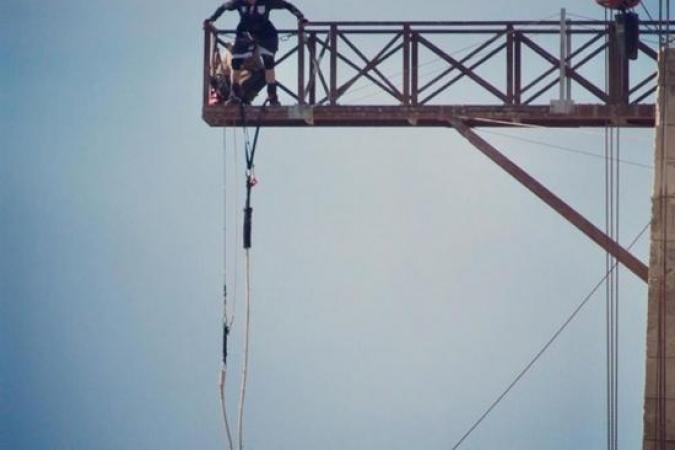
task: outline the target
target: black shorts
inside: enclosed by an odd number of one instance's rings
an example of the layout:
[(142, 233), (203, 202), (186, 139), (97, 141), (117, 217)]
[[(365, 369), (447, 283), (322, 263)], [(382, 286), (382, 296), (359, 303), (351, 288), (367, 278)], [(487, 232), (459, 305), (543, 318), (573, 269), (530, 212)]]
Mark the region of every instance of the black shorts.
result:
[(278, 51), (279, 43), (278, 33), (275, 27), (270, 22), (267, 25), (253, 29), (241, 26), (237, 27), (237, 33), (232, 53), (233, 59), (246, 59), (252, 55), (256, 45), (257, 45), (261, 56), (273, 56)]

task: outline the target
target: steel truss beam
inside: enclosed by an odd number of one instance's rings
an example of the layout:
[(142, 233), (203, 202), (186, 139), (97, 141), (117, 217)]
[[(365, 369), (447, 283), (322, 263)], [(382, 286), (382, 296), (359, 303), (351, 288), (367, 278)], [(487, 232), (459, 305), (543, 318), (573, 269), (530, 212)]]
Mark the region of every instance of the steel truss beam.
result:
[[(629, 79), (629, 62), (622, 53), (613, 22), (591, 21), (568, 21), (567, 30), (582, 41), (563, 60), (536, 41), (536, 37), (559, 34), (560, 22), (501, 22), (315, 22), (295, 30), (282, 31), (297, 38), (297, 45), (281, 57), (277, 64), (286, 63), (296, 56), (297, 85), (295, 89), (280, 83), (280, 88), (296, 101), (298, 105), (268, 108), (244, 106), (244, 116), (248, 124), (283, 127), (325, 126), (336, 127), (399, 127), (406, 126), (453, 127), (478, 149), (644, 281), (648, 275), (647, 266), (470, 129), (479, 126), (601, 127), (607, 125), (641, 127), (654, 127), (655, 104), (643, 104), (655, 91), (656, 77), (653, 72), (632, 85)], [(204, 60), (203, 117), (210, 126), (243, 126), (240, 108), (210, 104), (209, 84), (217, 54), (216, 49), (228, 32), (205, 28)], [(559, 67), (567, 78), (600, 103), (578, 104), (563, 113), (555, 113), (548, 104), (538, 105), (532, 103), (560, 82)], [(433, 105), (429, 102), (461, 80), (467, 80), (497, 100), (494, 105)], [(337, 103), (351, 93), (358, 80), (367, 80), (396, 104), (372, 105)], [(604, 53), (607, 48), (612, 56), (609, 87), (600, 86), (579, 72), (581, 68)], [(437, 40), (442, 35), (484, 35), (484, 40), (462, 57), (456, 57)], [(420, 50), (431, 51), (446, 67), (421, 86)], [(505, 62), (503, 83), (495, 83), (477, 72), (482, 65), (503, 54)], [(371, 57), (352, 38), (366, 35), (388, 36), (386, 44)], [(380, 66), (397, 55), (401, 56), (402, 68), (396, 76), (386, 75)], [(527, 72), (523, 50), (527, 50), (545, 63), (545, 68)], [(642, 34), (656, 34), (663, 24), (643, 22)], [(644, 42), (639, 42), (639, 51), (655, 61), (657, 52)], [(346, 81), (339, 82), (346, 66), (353, 72)], [(535, 93), (524, 99), (526, 92), (538, 88)], [(327, 68), (322, 65), (324, 56), (328, 57)], [(317, 86), (324, 89), (318, 96)]]
[[(434, 127), (447, 127), (454, 119), (462, 119), (468, 126), (475, 127), (528, 126), (547, 127), (603, 127), (607, 125), (634, 127), (654, 127), (655, 105), (604, 105), (586, 104), (576, 106), (571, 114), (556, 114), (551, 112), (549, 106), (497, 106), (487, 105), (467, 106), (421, 106), (415, 107), (393, 106), (322, 106), (300, 105), (285, 107), (264, 108), (255, 106), (245, 106), (245, 115), (249, 124), (261, 124), (268, 127), (304, 127), (311, 126), (334, 127), (407, 127), (411, 126)], [(242, 126), (239, 107), (217, 106), (204, 106), (203, 119), (210, 125), (215, 127)]]
[[(648, 121), (637, 105), (652, 106), (656, 84), (656, 37), (663, 24), (642, 21), (641, 36), (645, 37), (638, 46), (641, 57), (638, 62), (629, 62), (621, 50), (622, 41), (613, 22), (568, 20), (566, 25), (571, 51), (562, 61), (556, 42), (561, 39), (560, 21), (386, 22), (314, 22), (293, 30), (280, 30), (284, 40), (289, 40), (276, 63), (284, 74), (296, 73), (297, 83), (285, 75), (279, 86), (296, 104), (313, 106), (314, 125), (338, 126), (346, 116), (350, 126), (405, 126), (411, 111), (428, 124), (447, 122), (432, 119), (439, 107), (464, 108), (468, 102), (466, 95), (484, 98), (479, 105), (495, 108), (488, 115), (500, 115), (516, 108), (514, 122), (531, 114), (544, 115), (541, 126), (597, 126), (606, 123), (600, 116), (611, 116), (614, 123), (623, 121), (634, 126), (652, 126), (653, 113)], [(233, 39), (233, 31), (206, 28), (204, 32), (204, 83), (203, 96), (204, 118), (212, 126), (222, 126), (232, 116), (224, 105), (210, 106), (209, 81), (218, 59), (216, 50)], [(554, 117), (545, 110), (521, 109), (530, 106), (548, 106), (555, 95), (555, 87), (560, 83), (561, 72), (573, 89), (576, 104), (593, 102), (596, 107), (624, 107), (624, 109), (600, 110), (589, 114), (588, 108), (572, 111), (568, 118)], [(264, 115), (265, 126), (304, 126), (313, 123), (292, 120), (293, 112), (289, 112), (285, 120), (283, 111)], [(387, 119), (368, 115), (376, 110), (366, 108), (372, 103), (395, 109), (382, 111)], [(606, 87), (603, 75), (606, 52), (611, 54), (610, 82)], [(641, 64), (642, 75), (634, 80), (630, 78), (630, 67)], [(654, 71), (643, 71), (650, 64), (654, 65)], [(341, 109), (322, 109), (318, 107), (337, 107)]]
[(617, 242), (612, 239), (569, 205), (544, 186), (503, 154), (473, 131), (462, 120), (452, 120), (452, 125), (457, 131), (480, 151), (563, 217), (601, 247), (614, 256), (617, 260), (641, 279), (646, 282), (648, 281), (648, 267)]

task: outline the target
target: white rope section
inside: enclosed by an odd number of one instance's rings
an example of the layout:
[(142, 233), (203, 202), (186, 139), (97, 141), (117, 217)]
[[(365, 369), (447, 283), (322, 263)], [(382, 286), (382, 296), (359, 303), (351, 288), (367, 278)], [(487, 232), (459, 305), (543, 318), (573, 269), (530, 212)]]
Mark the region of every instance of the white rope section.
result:
[(219, 384), (221, 410), (224, 428), (226, 432), (228, 447), (229, 450), (234, 450), (232, 437), (227, 414), (226, 393), (227, 368), (226, 359), (226, 339), (230, 324), (228, 320), (227, 303), (227, 259), (228, 255), (227, 236), (227, 195), (228, 191), (227, 136), (227, 131), (225, 128), (223, 131), (223, 194), (224, 198), (223, 203), (223, 281), (223, 310), (222, 314), (223, 336), (223, 354)]
[(246, 293), (245, 318), (244, 341), (244, 352), (241, 379), (241, 384), (238, 414), (238, 446), (239, 450), (243, 450), (244, 434), (243, 435), (244, 423), (244, 413), (245, 399), (248, 376), (249, 354), (250, 332), (250, 318), (251, 296), (251, 264), (250, 249), (246, 249), (245, 255), (246, 263), (246, 281), (245, 285)]

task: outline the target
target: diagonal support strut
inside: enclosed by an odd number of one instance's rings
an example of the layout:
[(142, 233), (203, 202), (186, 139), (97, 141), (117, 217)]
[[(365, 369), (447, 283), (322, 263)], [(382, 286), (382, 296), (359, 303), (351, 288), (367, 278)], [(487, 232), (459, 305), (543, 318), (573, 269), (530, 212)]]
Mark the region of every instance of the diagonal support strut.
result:
[(466, 139), (480, 151), (553, 209), (605, 250), (611, 254), (628, 269), (645, 282), (648, 280), (648, 267), (641, 261), (598, 228), (578, 212), (499, 151), (476, 133), (460, 119), (454, 118), (450, 120), (452, 126)]

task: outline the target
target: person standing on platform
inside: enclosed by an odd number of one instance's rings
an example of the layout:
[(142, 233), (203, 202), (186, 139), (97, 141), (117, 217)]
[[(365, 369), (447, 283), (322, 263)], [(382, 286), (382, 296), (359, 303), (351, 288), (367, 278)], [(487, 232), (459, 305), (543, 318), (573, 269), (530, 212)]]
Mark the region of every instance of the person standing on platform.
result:
[(275, 55), (278, 50), (279, 39), (277, 30), (269, 19), (270, 11), (274, 9), (286, 9), (298, 18), (299, 22), (306, 23), (307, 21), (301, 11), (285, 0), (228, 0), (219, 7), (205, 22), (205, 26), (211, 26), (224, 12), (237, 10), (240, 16), (240, 21), (236, 30), (236, 36), (232, 56), (232, 87), (228, 103), (241, 103), (242, 93), (240, 79), (243, 62), (252, 55), (256, 45), (264, 62), (268, 99), (271, 105), (279, 105), (275, 72)]

